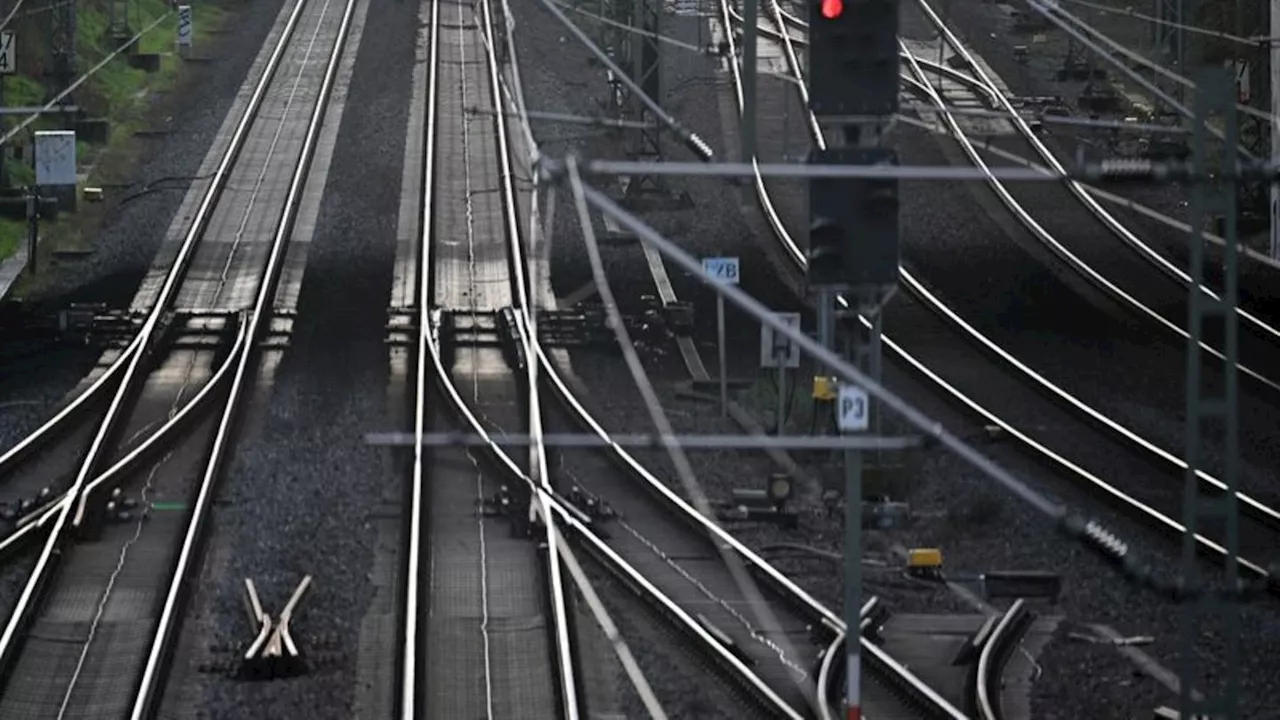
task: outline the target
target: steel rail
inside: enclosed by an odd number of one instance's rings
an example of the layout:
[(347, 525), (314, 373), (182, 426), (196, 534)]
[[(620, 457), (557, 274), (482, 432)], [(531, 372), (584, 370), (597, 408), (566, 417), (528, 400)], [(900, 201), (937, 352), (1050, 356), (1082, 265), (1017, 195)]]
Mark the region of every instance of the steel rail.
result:
[(0, 455), (0, 478), (12, 473), (13, 468), (32, 453), (37, 451), (53, 440), (73, 418), (88, 410), (90, 406), (99, 401), (98, 396), (106, 387), (115, 382), (117, 376), (124, 368), (141, 343), (141, 336), (136, 336), (106, 370), (83, 392), (33, 432)]
[[(1175, 280), (1185, 290), (1193, 281), (1189, 275), (1175, 266), (1145, 243), (1103, 208), (1078, 181), (1068, 180), (1066, 186), (1078, 200), (1132, 250), (1157, 267), (1168, 277)], [(962, 44), (925, 0), (914, 0), (922, 11), (945, 38), (954, 51), (968, 63), (976, 77), (990, 88), (995, 89), (995, 84)], [(1010, 119), (1051, 170), (1065, 174), (1065, 168), (1056, 157), (1034, 134), (1014, 109), (1003, 93), (998, 93), (996, 97), (1003, 109), (1015, 115)], [(1280, 330), (1265, 322), (1247, 310), (1238, 307), (1237, 312), (1242, 319), (1256, 330), (1269, 335), (1273, 341), (1280, 341)], [(1199, 290), (1212, 299), (1219, 300), (1221, 296), (1201, 283)]]
[[(86, 486), (74, 522), (77, 526), (81, 523), (84, 510), (83, 499), (103, 485), (118, 480), (122, 480), (121, 476), (149, 457), (192, 419), (196, 411), (204, 406), (209, 395), (222, 384), (231, 365), (231, 361), (245, 341), (246, 328), (242, 323), (229, 356), (210, 379), (183, 408), (152, 434), (140, 445), (118, 461)], [(15, 530), (0, 541), (0, 557), (6, 556), (21, 543), (32, 538), (36, 530), (45, 526), (61, 509), (61, 505), (68, 501), (69, 493), (64, 492), (45, 506), (28, 515), (18, 522)]]
[[(1128, 443), (1137, 446), (1178, 473), (1186, 472), (1187, 466), (1183, 460), (1146, 439), (1061, 388), (1023, 363), (980, 332), (943, 303), (907, 270), (900, 268), (900, 275), (910, 291), (947, 320), (1049, 393)], [(982, 168), (986, 167), (976, 149), (948, 111), (942, 109), (942, 100), (931, 87), (927, 87), (931, 97), (940, 109), (940, 116), (949, 124), (950, 133), (974, 163)], [(1241, 492), (1236, 492), (1237, 497), (1250, 515), (1275, 529), (1280, 529), (1280, 512)], [(1030, 219), (998, 180), (993, 178), (989, 181), (998, 195), (1009, 200), (1008, 207), (1021, 219), (1025, 216)], [(1226, 485), (1212, 475), (1202, 470), (1197, 470), (1197, 476), (1201, 482), (1219, 491), (1226, 490)], [(1201, 348), (1213, 353), (1217, 352), (1202, 342)], [(928, 85), (920, 73), (918, 83)], [(1269, 380), (1256, 376), (1264, 383), (1271, 384)], [(1252, 372), (1242, 366), (1241, 371)]]
[[(997, 101), (993, 91), (974, 78), (960, 71), (927, 59), (916, 57), (917, 62), (934, 74), (943, 75), (958, 82), (970, 84), (973, 89), (985, 95), (994, 105)], [(784, 42), (783, 36), (787, 35), (789, 43), (808, 47), (807, 37), (797, 36), (764, 27), (757, 27), (757, 33), (779, 42)], [(792, 15), (774, 0), (771, 4), (785, 24), (797, 25), (799, 29), (807, 28), (808, 24)], [(731, 7), (728, 12), (736, 24), (743, 24), (744, 20), (739, 12)], [(795, 78), (785, 76), (771, 75), (770, 76), (795, 82)], [(908, 53), (903, 51), (898, 54), (904, 60)]]
[[(86, 483), (94, 476), (121, 419), (143, 371), (143, 360), (150, 357), (162, 320), (175, 297), (210, 219), (211, 214), (225, 186), (232, 166), (242, 150), (248, 130), (260, 106), (307, 0), (298, 0), (224, 153), (170, 270), (136, 340), (137, 348), (129, 357), (128, 364), (110, 405), (69, 490), (71, 497), (77, 497)], [(68, 503), (61, 506), (45, 545), (0, 637), (0, 676), (7, 676), (22, 640), (22, 631), (30, 620), (33, 609), (66, 540), (64, 532), (73, 504)]]
[[(1084, 184), (1084, 189), (1094, 197), (1142, 214), (1153, 220), (1184, 233), (1191, 231), (1189, 225), (1170, 216), (1140, 203), (1116, 195), (1104, 190)], [(999, 90), (985, 85), (979, 80), (965, 73), (917, 56), (916, 60), (924, 68), (932, 72), (941, 72), (959, 82), (966, 83), (992, 100), (992, 105), (996, 104)], [(1242, 257), (1251, 260), (1272, 270), (1280, 270), (1280, 262), (1241, 243), (1239, 249)], [(807, 29), (810, 24), (783, 9), (783, 15), (787, 22), (801, 29)], [(1207, 231), (1202, 236), (1208, 241), (1219, 246), (1225, 246), (1225, 239)], [(807, 45), (807, 39), (798, 37), (792, 39), (797, 43)], [(1184, 285), (1191, 281), (1188, 275)], [(1006, 113), (1001, 113), (1001, 117), (1005, 117)], [(1045, 168), (1046, 172), (1051, 173), (1049, 169)]]
[(1018, 599), (1006, 612), (983, 644), (975, 674), (975, 689), (978, 712), (981, 720), (1002, 720), (1004, 714), (1000, 700), (1000, 694), (1003, 671), (1009, 655), (1022, 638), (1029, 616), (1024, 599)]
[[(430, 280), (433, 264), (431, 248), (433, 234), (436, 127), (438, 96), (438, 76), (439, 0), (432, 0), (425, 131), (419, 259), (417, 278), (419, 311), (414, 418), (416, 442), (410, 498), (409, 539), (406, 566), (407, 577), (418, 578), (422, 567), (422, 536), (425, 531), (425, 462), (422, 439), (426, 429), (426, 395), (428, 364), (434, 359), (439, 382), (449, 383), (431, 333), (432, 284)], [(570, 639), (558, 544), (558, 533), (548, 532), (548, 597), (554, 616), (558, 693), (565, 718), (579, 717), (574, 661)], [(528, 312), (528, 300), (505, 118), (498, 112), (494, 117), (504, 218), (508, 236), (509, 263), (518, 303), (523, 312)], [(400, 716), (406, 718), (418, 717), (419, 615), (423, 606), (417, 582), (406, 582), (405, 636), (400, 677)], [(477, 9), (477, 22), (481, 30), (491, 94), (497, 104), (502, 96), (493, 33), (493, 14), (488, 0), (482, 0)], [(531, 429), (535, 439), (540, 433), (535, 396), (531, 396)], [(537, 474), (546, 482), (544, 465)], [(542, 456), (534, 447), (530, 452)], [(548, 525), (555, 521), (548, 515)]]
[(422, 606), (417, 579), (421, 576), (423, 566), (421, 540), (425, 532), (425, 503), (424, 446), (420, 441), (426, 430), (426, 406), (427, 360), (432, 354), (430, 308), (432, 304), (431, 272), (432, 262), (430, 238), (434, 219), (435, 150), (439, 54), (440, 0), (431, 0), (430, 10), (427, 71), (428, 75), (425, 113), (422, 175), (419, 179), (421, 191), (421, 210), (419, 218), (419, 264), (416, 278), (418, 314), (415, 371), (414, 432), (419, 442), (415, 442), (409, 498), (408, 537), (405, 563), (404, 628), (400, 662), (399, 715), (405, 720), (418, 719), (418, 656), (427, 643), (420, 643), (418, 621)]
[[(539, 362), (545, 370), (545, 378), (551, 382), (561, 397), (582, 421), (612, 447), (614, 453), (653, 489), (679, 509), (683, 515), (708, 531), (708, 538), (722, 542), (742, 556), (751, 565), (782, 590), (782, 594), (796, 600), (832, 632), (841, 633), (844, 627), (842, 620), (819, 603), (803, 590), (731, 535), (697, 511), (650, 473), (621, 447), (611, 441), (610, 437), (578, 401), (560, 376), (557, 368), (550, 360), (539, 343), (535, 348)], [(896, 672), (900, 681), (919, 688), (923, 697), (930, 699), (947, 714), (957, 717), (963, 717), (904, 666), (899, 664), (877, 648), (870, 653), (892, 672)]]
[[(554, 637), (560, 695), (564, 718), (575, 719), (579, 717), (579, 699), (576, 678), (577, 666), (569, 633), (569, 622), (557, 533), (548, 531), (547, 535), (548, 577), (551, 608), (554, 619)], [(535, 315), (528, 289), (528, 264), (525, 256), (513, 180), (514, 175), (505, 113), (495, 113), (494, 118), (505, 221), (511, 270), (515, 282), (518, 305), (525, 322), (533, 324)], [(499, 75), (491, 5), (491, 0), (480, 0), (482, 37), (485, 48), (491, 96), (495, 109), (501, 106), (504, 95)], [(530, 433), (536, 438), (542, 434), (542, 413), (538, 398), (533, 365), (529, 363), (526, 368), (528, 372), (529, 413)], [(537, 473), (537, 481), (547, 490), (552, 485), (545, 464), (545, 451), (536, 441), (530, 448), (531, 458)], [(537, 340), (527, 333), (524, 324), (517, 322), (526, 352)], [(550, 531), (556, 520), (548, 513), (544, 518)]]
[(227, 357), (212, 376), (186, 405), (141, 444), (121, 458), (96, 479), (86, 485), (80, 499), (73, 523), (76, 528), (81, 525), (86, 515), (88, 499), (98, 488), (117, 480), (149, 457), (169, 437), (194, 419), (196, 410), (204, 407), (205, 402), (212, 391), (223, 384), (232, 365), (232, 360), (243, 350), (247, 340), (248, 327), (241, 312), (236, 338)]
[[(1185, 527), (1165, 514), (1129, 495), (1065, 457), (1038, 442), (956, 388), (884, 334), (882, 341), (891, 352), (972, 412), (976, 413), (989, 423), (998, 426), (1036, 453), (1052, 461), (1054, 465), (1083, 481), (1112, 502), (1147, 519), (1163, 531), (1179, 539), (1185, 532)], [(802, 273), (807, 267), (807, 259), (781, 222), (763, 188), (763, 179), (757, 175), (757, 190), (765, 195), (761, 200), (765, 216), (792, 262)], [(1237, 561), (1251, 576), (1269, 580), (1273, 593), (1280, 594), (1280, 587), (1263, 566), (1237, 556)], [(1226, 549), (1220, 544), (1200, 534), (1195, 534), (1198, 549), (1221, 562), (1226, 556)], [(905, 269), (900, 268), (900, 277), (904, 278), (909, 290), (924, 289)], [(734, 70), (735, 86), (739, 88), (739, 109), (741, 113), (740, 78), (736, 64), (731, 62), (730, 67)], [(966, 324), (960, 324), (971, 336), (982, 337), (988, 347), (995, 345)], [(925, 299), (927, 305), (937, 311), (941, 305), (930, 293)], [(915, 84), (923, 88), (932, 88), (922, 74)], [(865, 317), (859, 316), (859, 321), (868, 329), (872, 325)], [(960, 319), (948, 309), (945, 315), (948, 319)], [(952, 133), (963, 145), (967, 136)], [(839, 297), (838, 302), (848, 309), (847, 301)], [(733, 41), (730, 35), (729, 41), (732, 48)]]
[[(489, 447), (494, 458), (511, 475), (527, 485), (535, 496), (546, 518), (554, 515), (560, 517), (557, 524), (548, 523), (548, 532), (554, 532), (558, 524), (568, 528), (585, 546), (625, 579), (630, 586), (640, 589), (644, 596), (656, 602), (662, 610), (676, 620), (681, 628), (695, 637), (715, 656), (718, 662), (731, 671), (769, 707), (784, 717), (801, 720), (805, 717), (792, 708), (734, 654), (675, 602), (665, 595), (578, 518), (578, 513), (534, 480), (516, 463), (499, 443), (493, 441)], [(452, 382), (439, 352), (438, 327), (433, 323), (429, 331), (429, 347), (436, 381), (449, 399), (454, 409), (477, 434), (492, 438), (482, 422), (473, 412)]]
[[(1141, 449), (1156, 460), (1169, 466), (1170, 470), (1180, 474), (1188, 470), (1185, 461), (1126, 427), (1063, 389), (1029, 367), (980, 332), (943, 303), (908, 271), (901, 268), (900, 275), (912, 293), (926, 302), (928, 306), (985, 348), (1013, 367), (1037, 385), (1125, 442)], [(949, 126), (949, 132), (975, 164), (982, 168), (986, 167), (974, 146), (920, 72), (913, 66), (918, 78), (916, 85), (924, 88), (939, 109), (940, 115)], [(1237, 491), (1236, 495), (1249, 516), (1275, 529), (1280, 529), (1280, 512), (1245, 493)], [(1226, 485), (1204, 470), (1197, 470), (1196, 474), (1201, 483), (1218, 491), (1225, 491)], [(990, 178), (992, 187), (1002, 199), (1009, 198), (1008, 207), (1013, 211), (1016, 203), (996, 178)], [(1279, 389), (1269, 380), (1242, 366), (1238, 366), (1241, 371), (1249, 373), (1261, 382)], [(1221, 358), (1216, 350), (1201, 342), (1201, 348)], [(1019, 205), (1015, 213), (1021, 220), (1024, 212)], [(909, 63), (915, 58), (908, 55)]]
[(257, 342), (270, 322), (272, 308), (283, 271), (285, 258), (295, 226), (342, 57), (345, 50), (357, 0), (347, 0), (295, 169), (291, 179), (252, 310), (248, 317), (247, 342), (237, 359), (236, 369), (192, 511), (192, 516), (174, 567), (173, 578), (163, 604), (144, 671), (140, 680), (131, 716), (135, 720), (153, 717), (156, 713), (163, 672), (171, 655), (183, 605), (204, 540), (204, 529), (212, 510), (217, 484), (229, 446), (232, 442), (245, 388), (253, 382), (258, 356)]

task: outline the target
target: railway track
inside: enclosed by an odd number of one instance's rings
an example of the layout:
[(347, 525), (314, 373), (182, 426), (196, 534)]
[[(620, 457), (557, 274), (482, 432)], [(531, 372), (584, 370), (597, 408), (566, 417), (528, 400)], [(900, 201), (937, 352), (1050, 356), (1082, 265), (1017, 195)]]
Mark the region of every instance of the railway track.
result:
[[(676, 629), (695, 642), (733, 682), (772, 714), (788, 717), (810, 717), (818, 652), (827, 649), (843, 627), (839, 619), (700, 514), (615, 444), (603, 453), (545, 453), (536, 447), (527, 461), (495, 445), (487, 453), (504, 475), (509, 488), (524, 485), (542, 526), (547, 526), (544, 568), (557, 568), (552, 542), (561, 534), (618, 576)], [(459, 369), (458, 358), (479, 353), (463, 338), (477, 323), (458, 324), (471, 310), (448, 312), (441, 304), (440, 278), (452, 273), (438, 223), (424, 234), (420, 267), (423, 278), (432, 278), (421, 291), (416, 433), (430, 430), (426, 385), (434, 374), (439, 395), (469, 429), (486, 437), (515, 431), (523, 420), (536, 439), (543, 425), (585, 427), (609, 443), (609, 436), (592, 417), (532, 330), (537, 318), (524, 275), (528, 266), (512, 201), (504, 206), (503, 255), (491, 245), (475, 252), (493, 264), (505, 263), (506, 272), (488, 271), (488, 292), (504, 292), (511, 305), (493, 308), (506, 338), (506, 357), (489, 357), (490, 375), (481, 389)], [(428, 479), (441, 460), (418, 451), (412, 487), (410, 569), (425, 567), (439, 522), (438, 483)], [(739, 589), (711, 551), (714, 543), (727, 543), (744, 556), (749, 567), (768, 581), (770, 608), (785, 619), (773, 633), (752, 628)], [(402, 680), (402, 717), (429, 699), (432, 678), (424, 677), (422, 647), (433, 630), (421, 621), (422, 587), (409, 588), (405, 670)], [(586, 473), (574, 473), (570, 461), (602, 484), (580, 483), (620, 511), (620, 517), (603, 529), (570, 500), (581, 495), (564, 486)], [(564, 700), (575, 697), (571, 637), (556, 628), (561, 650), (544, 663), (556, 668), (559, 694), (556, 712), (566, 716), (582, 711)], [(516, 61), (512, 58), (508, 83), (491, 83), (490, 91), (517, 111), (523, 108)], [(489, 68), (494, 68), (491, 4), (480, 4)], [(917, 697), (948, 707), (901, 667), (902, 682), (913, 687)], [(539, 401), (539, 386), (547, 389), (561, 401), (555, 408)], [(809, 653), (804, 659), (791, 657), (779, 649), (797, 643)], [(509, 406), (511, 397), (519, 397), (530, 412), (527, 420)], [(507, 422), (494, 422), (493, 403), (506, 405)], [(428, 156), (426, 178), (436, 178), (438, 157)], [(536, 366), (543, 384), (532, 383), (529, 371)], [(501, 144), (506, 130), (498, 120), (494, 130)], [(440, 202), (427, 194), (423, 208), (438, 207)], [(433, 564), (431, 585), (438, 585), (439, 564)], [(424, 209), (423, 218), (440, 218), (442, 207), (434, 214)], [(438, 73), (432, 87), (445, 88)], [(431, 138), (426, 146), (439, 147), (440, 139)], [(452, 504), (455, 520), (463, 506)], [(427, 117), (439, 116), (440, 110), (432, 107)]]
[[(1009, 434), (1032, 453), (1109, 504), (1176, 539), (1185, 528), (1174, 519), (1180, 512), (1181, 477), (1186, 467), (1179, 458), (1149, 442), (1031, 370), (949, 308), (904, 267), (899, 276), (910, 297), (899, 297), (890, 308), (884, 347), (962, 407)], [(1277, 529), (1275, 509), (1240, 492), (1242, 515), (1250, 519), (1242, 533), (1242, 571), (1255, 577), (1269, 577), (1265, 568)], [(1050, 429), (1065, 423), (1078, 424), (1081, 416), (1101, 431), (1100, 441), (1107, 450), (1089, 458), (1106, 458), (1105, 463), (1088, 463), (1109, 469), (1106, 478), (1084, 466), (1079, 449), (1062, 443)], [(807, 265), (803, 251), (790, 236), (773, 204), (763, 178), (757, 177), (756, 188), (766, 219), (779, 239), (784, 257), (799, 272)], [(773, 6), (776, 27), (763, 33), (787, 47), (794, 47), (804, 22)], [(1009, 369), (1024, 387), (1035, 391), (996, 409), (978, 401), (977, 387), (983, 388), (981, 398), (998, 398), (990, 386), (1010, 387)], [(937, 65), (917, 58), (905, 50), (908, 85), (930, 97), (930, 81), (921, 68)], [(1007, 370), (971, 378), (960, 376), (942, 377), (940, 367), (981, 367), (993, 355)], [(927, 348), (920, 340), (958, 331), (972, 343), (968, 351), (953, 346)], [(1200, 550), (1209, 557), (1224, 558), (1222, 546), (1208, 533), (1198, 536)], [(721, 11), (722, 27), (732, 27), (737, 18), (726, 2)], [(803, 78), (793, 49), (787, 55), (793, 78)], [(736, 64), (729, 63), (733, 73), (741, 112), (741, 76)], [(900, 316), (906, 320), (902, 326), (909, 341), (897, 342), (895, 324)], [(977, 81), (970, 81), (980, 95), (990, 95), (998, 91)], [(795, 80), (803, 104), (808, 102), (802, 79)], [(1214, 486), (1218, 479), (1202, 472), (1199, 477), (1208, 486)], [(953, 126), (950, 134), (964, 137), (964, 132)], [(987, 355), (961, 360), (956, 355)], [(818, 130), (810, 115), (810, 132)], [(859, 318), (864, 327), (870, 327), (866, 318)]]
[[(518, 482), (531, 474), (529, 462), (513, 465), (515, 478), (502, 478), (465, 450), (445, 449), (429, 454), (417, 444), (409, 487), (404, 641), (399, 710), (400, 716), (503, 717), (518, 715), (578, 718), (579, 691), (555, 533), (538, 549), (524, 539), (529, 503), (536, 488)], [(496, 107), (498, 67), (494, 51), (494, 11), (488, 0), (476, 4), (434, 0), (431, 6), (419, 254), (414, 422), (416, 436), (455, 423), (446, 409), (452, 404), (482, 432), (529, 432), (520, 378), (509, 340), (511, 309), (525, 307), (525, 269), (518, 259), (517, 211), (505, 118), (471, 115), (465, 107)], [(508, 483), (519, 510), (509, 517), (511, 531), (475, 515), (480, 504)], [(441, 344), (442, 323), (451, 336)]]
[(1012, 604), (991, 628), (984, 638), (978, 661), (974, 670), (973, 681), (974, 704), (977, 709), (977, 716), (982, 720), (1003, 720), (1006, 716), (1002, 703), (1004, 670), (1010, 656), (1016, 649), (1033, 618), (1024, 601), (1020, 598)]
[[(7, 548), (43, 538), (44, 544), (0, 639), (0, 665), (5, 683), (0, 712), (5, 717), (151, 716), (157, 710), (178, 625), (197, 564), (219, 474), (234, 438), (236, 420), (257, 368), (258, 346), (271, 325), (273, 301), (355, 3), (336, 0), (298, 0), (290, 9), (259, 78), (168, 269), (138, 295), (147, 312), (135, 338), (86, 392), (0, 461), (7, 472), (42, 449), (57, 448), (75, 422), (93, 423), (92, 438), (69, 479), (49, 492), (54, 499), (3, 541)], [(100, 417), (84, 419), (91, 406), (108, 403)], [(287, 118), (305, 132), (285, 132)], [(281, 185), (278, 198), (266, 188)]]

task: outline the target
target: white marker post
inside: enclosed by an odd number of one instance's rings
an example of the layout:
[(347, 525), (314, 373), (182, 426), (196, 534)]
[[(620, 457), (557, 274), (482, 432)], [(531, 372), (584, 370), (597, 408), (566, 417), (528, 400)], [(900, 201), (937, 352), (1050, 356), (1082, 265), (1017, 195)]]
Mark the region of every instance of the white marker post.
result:
[[(727, 369), (724, 295), (717, 292), (717, 316), (720, 387), (722, 410), (722, 416), (727, 418)], [(702, 263), (703, 272), (717, 282), (735, 285), (739, 283), (740, 273), (739, 258), (734, 257), (703, 258)]]
[(178, 19), (176, 44), (179, 56), (184, 58), (189, 56), (192, 43), (193, 30), (192, 19), (192, 7), (189, 5), (182, 5), (177, 8)]
[[(786, 369), (791, 368), (798, 368), (800, 363), (800, 347), (786, 335), (775, 332), (771, 326), (761, 325), (760, 368), (776, 368), (778, 373), (777, 384), (777, 425), (776, 434), (780, 437), (783, 433), (783, 421), (785, 414), (785, 397)], [(775, 317), (794, 329), (799, 330), (801, 325), (801, 317), (799, 313), (775, 313)]]
[(16, 55), (15, 32), (7, 30), (0, 32), (0, 75), (10, 75), (16, 72)]

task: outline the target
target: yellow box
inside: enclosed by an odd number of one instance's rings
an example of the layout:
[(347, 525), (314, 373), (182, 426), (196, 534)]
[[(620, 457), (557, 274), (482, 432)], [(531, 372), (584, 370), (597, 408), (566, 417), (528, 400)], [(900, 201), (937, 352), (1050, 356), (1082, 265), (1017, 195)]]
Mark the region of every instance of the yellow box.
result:
[(813, 390), (812, 394), (814, 399), (820, 401), (834, 401), (837, 396), (837, 392), (836, 379), (829, 376), (815, 376), (813, 379)]
[(932, 548), (915, 548), (908, 551), (908, 567), (913, 569), (940, 568), (942, 565), (942, 555), (940, 549)]

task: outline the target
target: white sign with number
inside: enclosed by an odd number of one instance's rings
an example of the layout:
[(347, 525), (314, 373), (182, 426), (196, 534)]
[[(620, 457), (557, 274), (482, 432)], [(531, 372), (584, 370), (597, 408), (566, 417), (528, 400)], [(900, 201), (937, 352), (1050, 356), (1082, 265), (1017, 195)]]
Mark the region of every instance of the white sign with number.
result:
[[(774, 368), (778, 367), (795, 368), (799, 367), (800, 361), (800, 346), (784, 334), (776, 332), (772, 326), (761, 325), (761, 335), (760, 368)], [(793, 329), (799, 331), (801, 327), (801, 317), (799, 313), (774, 313), (775, 317)]]
[(869, 429), (870, 405), (868, 393), (860, 387), (851, 385), (843, 385), (839, 388), (837, 409), (838, 425), (839, 429), (844, 432), (860, 432)]
[(12, 74), (16, 71), (16, 56), (15, 33), (7, 30), (5, 31), (0, 31), (0, 73), (5, 75)]
[(77, 182), (76, 135), (74, 131), (36, 131), (35, 136), (35, 158), (36, 184), (43, 186), (74, 186)]
[(182, 5), (177, 8), (178, 19), (177, 36), (177, 45), (190, 47), (192, 43), (192, 7), (188, 5)]
[(739, 284), (739, 257), (718, 257), (716, 258), (703, 258), (702, 263), (703, 272), (718, 282), (735, 285)]

